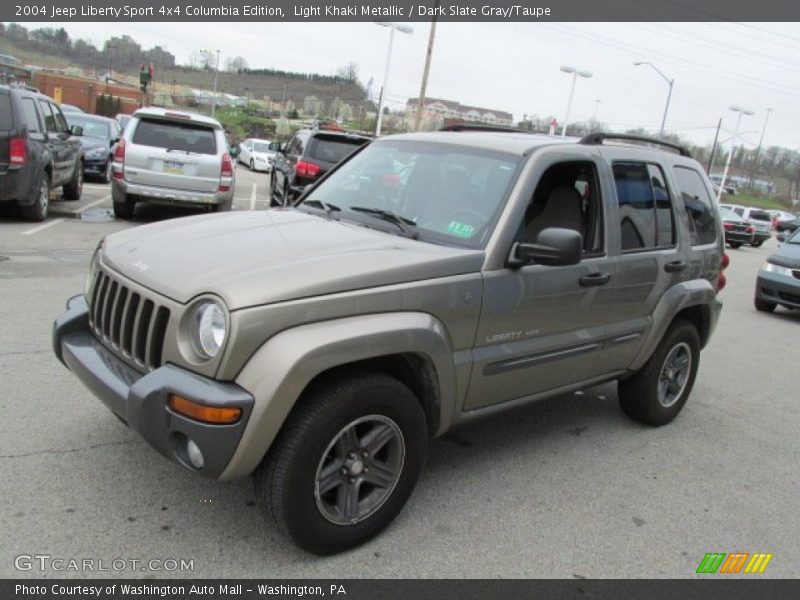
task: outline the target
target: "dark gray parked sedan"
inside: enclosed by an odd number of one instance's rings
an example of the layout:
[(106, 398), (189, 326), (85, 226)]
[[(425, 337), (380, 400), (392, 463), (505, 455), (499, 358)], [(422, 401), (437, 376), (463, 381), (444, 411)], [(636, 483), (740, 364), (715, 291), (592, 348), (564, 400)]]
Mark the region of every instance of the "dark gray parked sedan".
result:
[(758, 274), (755, 298), (755, 306), (758, 311), (772, 312), (779, 304), (789, 309), (800, 309), (800, 230), (796, 230), (781, 246), (778, 250), (769, 257)]

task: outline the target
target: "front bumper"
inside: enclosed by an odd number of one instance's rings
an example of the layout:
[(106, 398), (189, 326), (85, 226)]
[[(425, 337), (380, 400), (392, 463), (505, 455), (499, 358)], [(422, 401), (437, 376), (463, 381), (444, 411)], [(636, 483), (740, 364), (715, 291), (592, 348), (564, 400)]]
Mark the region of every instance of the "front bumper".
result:
[(757, 278), (756, 289), (756, 298), (768, 302), (782, 305), (788, 308), (800, 309), (800, 280), (794, 278), (763, 271), (760, 271)]
[[(163, 456), (203, 476), (217, 478), (222, 474), (237, 448), (253, 407), (253, 397), (236, 384), (216, 381), (168, 363), (146, 374), (133, 369), (103, 346), (90, 329), (88, 318), (88, 308), (83, 296), (75, 296), (68, 301), (66, 311), (55, 320), (52, 335), (53, 349), (60, 361), (117, 416), (138, 433)], [(239, 407), (243, 414), (237, 423), (226, 425), (209, 424), (190, 419), (171, 410), (168, 406), (168, 396), (176, 394), (202, 404), (214, 407)], [(199, 469), (193, 467), (189, 461), (186, 449), (187, 440), (193, 440), (203, 453), (204, 465)]]
[(110, 160), (108, 156), (103, 158), (86, 158), (84, 164), (84, 172), (88, 175), (93, 175), (104, 176), (108, 167)]

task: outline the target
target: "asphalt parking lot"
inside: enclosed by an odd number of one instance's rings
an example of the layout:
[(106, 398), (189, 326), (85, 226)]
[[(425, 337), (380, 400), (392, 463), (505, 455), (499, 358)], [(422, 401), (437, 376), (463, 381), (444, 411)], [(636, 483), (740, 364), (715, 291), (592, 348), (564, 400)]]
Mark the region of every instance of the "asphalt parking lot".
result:
[[(67, 299), (83, 289), (86, 264), (99, 238), (114, 231), (185, 213), (145, 206), (131, 223), (112, 219), (108, 186), (87, 183), (82, 200), (72, 203), (55, 201), (52, 216), (43, 224), (22, 223), (12, 214), (0, 214), (0, 464), (2, 468), (0, 577), (120, 576), (145, 577), (457, 577), (655, 577), (691, 577), (706, 552), (768, 552), (775, 555), (762, 577), (795, 577), (800, 556), (800, 413), (795, 370), (800, 363), (799, 316), (779, 308), (772, 316), (754, 311), (752, 298), (756, 272), (777, 243), (728, 251), (731, 260), (721, 322), (703, 355), (694, 391), (681, 415), (670, 425), (656, 430), (630, 422), (618, 409), (615, 385), (606, 385), (535, 404), (461, 429), (432, 444), (426, 471), (406, 508), (386, 532), (362, 548), (330, 558), (313, 557), (290, 544), (257, 512), (250, 480), (222, 484), (197, 477), (164, 460), (129, 431), (56, 360), (50, 346), (50, 326)], [(64, 572), (16, 569), (15, 556), (36, 554), (68, 559), (193, 560), (193, 571)], [(236, 210), (266, 209), (266, 176), (237, 168)]]

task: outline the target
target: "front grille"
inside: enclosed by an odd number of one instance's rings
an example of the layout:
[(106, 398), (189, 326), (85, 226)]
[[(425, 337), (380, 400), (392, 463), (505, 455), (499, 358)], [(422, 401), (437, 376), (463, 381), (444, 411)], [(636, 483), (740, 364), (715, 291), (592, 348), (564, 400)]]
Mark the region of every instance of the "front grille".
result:
[(95, 279), (89, 313), (90, 325), (97, 336), (111, 349), (141, 367), (151, 370), (161, 366), (163, 344), (170, 313), (169, 309), (138, 293), (132, 291), (120, 281), (100, 270)]
[(799, 279), (800, 279), (800, 270), (794, 270), (792, 271), (794, 278)]

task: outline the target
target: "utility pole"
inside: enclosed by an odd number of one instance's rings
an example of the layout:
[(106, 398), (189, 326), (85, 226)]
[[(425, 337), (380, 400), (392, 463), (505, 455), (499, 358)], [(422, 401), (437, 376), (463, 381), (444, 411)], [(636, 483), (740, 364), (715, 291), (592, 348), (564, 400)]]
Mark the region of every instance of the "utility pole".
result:
[(758, 162), (768, 121), (771, 113), (773, 112), (773, 108), (766, 108), (766, 115), (759, 141), (755, 153), (753, 162), (751, 166), (749, 180), (749, 185), (750, 189), (753, 189), (755, 172), (758, 166)]
[(218, 78), (220, 52), (219, 48), (216, 52), (216, 62), (215, 66), (214, 87), (212, 105), (211, 117), (213, 118), (215, 115), (217, 100)]
[(716, 156), (717, 144), (718, 140), (722, 122), (722, 118), (720, 117), (716, 131), (715, 136), (710, 155), (706, 171), (709, 176)]
[(740, 127), (742, 116), (745, 115), (752, 116), (754, 112), (738, 106), (731, 106), (730, 109), (734, 112), (738, 113), (734, 135), (732, 139), (731, 146), (723, 172), (717, 197), (717, 202), (719, 203), (726, 181), (733, 153), (734, 153), (739, 136)]
[[(415, 116), (414, 131), (418, 131), (420, 126), (425, 103), (427, 82), (429, 74), (435, 35), (436, 25), (437, 20), (435, 15), (431, 20), (431, 25), (424, 69), (417, 109)], [(434, 11), (434, 15), (438, 13), (439, 0), (436, 0)]]

